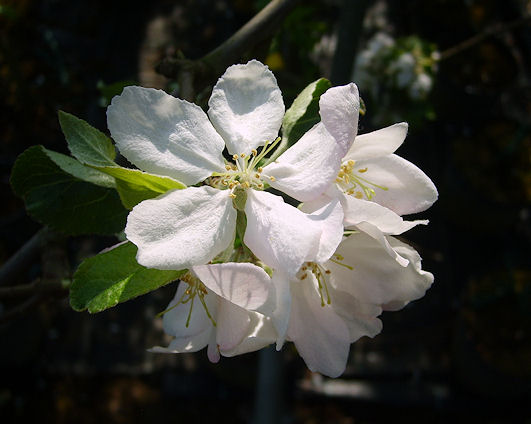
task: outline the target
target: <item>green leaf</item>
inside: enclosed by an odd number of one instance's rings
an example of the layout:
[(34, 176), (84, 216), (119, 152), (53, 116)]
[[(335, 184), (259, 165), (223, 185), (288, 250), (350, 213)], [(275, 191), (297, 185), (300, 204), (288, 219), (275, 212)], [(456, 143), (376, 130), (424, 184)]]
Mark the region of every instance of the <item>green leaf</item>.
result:
[(320, 121), (319, 108), (319, 99), (322, 94), (331, 87), (331, 82), (324, 78), (321, 78), (308, 85), (297, 97), (290, 108), (286, 111), (282, 125), (282, 133), (283, 143), (286, 139), (288, 147), (292, 145), (297, 141), (311, 128)]
[(119, 166), (114, 162), (116, 152), (111, 140), (98, 130), (92, 127), (86, 122), (70, 114), (60, 111), (59, 120), (72, 154), (81, 162), (112, 177), (113, 185), (117, 190), (123, 205), (130, 210), (141, 201), (159, 196), (161, 194), (173, 189), (184, 189), (185, 185), (169, 177), (154, 175), (135, 169), (130, 169)]
[(21, 154), (16, 161), (12, 171), (11, 184), (16, 194), (24, 199), (28, 213), (36, 220), (57, 230), (71, 235), (86, 234), (113, 234), (122, 230), (126, 224), (127, 211), (122, 205), (119, 197), (115, 190), (112, 178), (98, 171), (82, 165), (72, 158), (55, 152), (50, 151), (41, 146), (33, 146)]
[(149, 269), (138, 264), (136, 260), (137, 247), (130, 242), (126, 242), (104, 252), (83, 261), (74, 275), (70, 291), (70, 304), (75, 311), (82, 311), (87, 309), (91, 313), (100, 312), (118, 304), (147, 293), (176, 280), (188, 270), (179, 270), (181, 271)]
[(48, 150), (41, 146), (36, 146), (41, 148), (46, 154), (59, 168), (67, 173), (84, 181), (100, 186), (110, 188), (116, 188), (115, 179), (111, 176), (90, 167), (83, 165), (77, 160), (63, 154)]
[(116, 153), (115, 149), (110, 139), (104, 134), (83, 120), (63, 111), (59, 111), (59, 121), (63, 132), (68, 143), (69, 148), (73, 156), (81, 162), (85, 164), (99, 167), (108, 166), (113, 166)]
[(186, 185), (169, 177), (154, 175), (135, 169), (130, 169), (117, 166), (112, 167), (98, 167), (97, 169), (115, 178), (117, 189), (123, 204), (126, 208), (131, 209), (137, 204), (144, 200), (156, 197), (170, 190), (177, 189), (185, 189)]

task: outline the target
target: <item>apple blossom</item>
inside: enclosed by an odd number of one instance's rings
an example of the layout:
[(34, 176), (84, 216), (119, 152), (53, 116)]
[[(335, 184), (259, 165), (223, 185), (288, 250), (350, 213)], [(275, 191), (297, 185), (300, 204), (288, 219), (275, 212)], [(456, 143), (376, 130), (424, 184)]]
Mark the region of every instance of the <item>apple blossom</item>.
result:
[[(376, 240), (362, 233), (357, 233), (345, 238), (341, 243), (335, 253), (324, 263), (309, 262), (304, 264), (294, 278), (289, 279), (282, 276), (272, 279), (276, 290), (287, 290), (291, 293), (289, 308), (284, 311), (286, 321), (285, 336), (288, 341), (293, 341), (298, 351), (310, 370), (319, 372), (332, 377), (336, 377), (343, 373), (347, 362), (350, 344), (364, 336), (373, 337), (381, 331), (382, 324), (378, 317), (383, 310), (398, 310), (411, 301), (422, 297), (433, 281), (433, 275), (421, 269), (421, 259), (415, 250), (394, 238), (390, 237), (389, 242), (400, 254), (408, 260), (408, 265), (403, 267), (390, 257)], [(278, 331), (278, 322), (273, 319)]]
[[(129, 215), (125, 231), (127, 238), (138, 247), (137, 261), (144, 266), (160, 269), (183, 269), (210, 262), (230, 245), (235, 233), (238, 210), (246, 213), (247, 223), (244, 242), (257, 257), (293, 276), (304, 261), (315, 259), (323, 236), (321, 228), (328, 226), (327, 221), (336, 222), (342, 213), (340, 205), (332, 200), (309, 215), (285, 203), (281, 197), (262, 191), (270, 185), (301, 201), (313, 199), (325, 191), (337, 175), (341, 160), (348, 148), (333, 125), (327, 126), (326, 122), (338, 123), (343, 119), (343, 109), (339, 107), (321, 110), (322, 123), (315, 125), (293, 146), (281, 155), (276, 162), (262, 168), (259, 163), (279, 143), (278, 133), (284, 112), (284, 104), (274, 76), (265, 65), (253, 60), (244, 65), (231, 65), (215, 85), (209, 103), (208, 117), (198, 106), (171, 96), (160, 90), (127, 86), (121, 95), (114, 98), (107, 112), (110, 132), (122, 154), (141, 169), (177, 179), (188, 185), (204, 184), (200, 186), (171, 191), (154, 199), (146, 200), (135, 206)], [(338, 243), (343, 229), (339, 222), (331, 238)], [(226, 162), (222, 155), (225, 145), (234, 162)], [(333, 89), (321, 98), (337, 97)], [(347, 122), (344, 127), (352, 132), (352, 122)]]
[(248, 263), (224, 263), (219, 264), (195, 266), (182, 278), (175, 296), (164, 313), (163, 326), (166, 333), (174, 337), (167, 348), (155, 347), (150, 351), (170, 353), (194, 352), (207, 347), (208, 358), (213, 362), (219, 361), (220, 355), (231, 356), (260, 349), (272, 343), (275, 338), (275, 333), (268, 317), (263, 314), (271, 311), (270, 292), (273, 288), (268, 275), (261, 267)]
[[(331, 184), (325, 193), (305, 203), (301, 209), (308, 212), (318, 209), (335, 198), (339, 199), (343, 207), (345, 228), (363, 231), (380, 242), (388, 252), (393, 257), (403, 266), (407, 266), (408, 260), (400, 256), (387, 240), (386, 235), (398, 235), (419, 224), (427, 224), (427, 220), (404, 221), (399, 215), (416, 213), (426, 210), (436, 201), (438, 194), (433, 182), (419, 168), (394, 153), (403, 142), (407, 133), (408, 123), (399, 123), (367, 134), (357, 135), (357, 128), (346, 134), (333, 133), (338, 142), (348, 147), (335, 182)], [(345, 87), (336, 87), (336, 96), (340, 98), (357, 97), (357, 91), (348, 91)], [(346, 119), (357, 123), (358, 110), (353, 107), (342, 109)], [(355, 103), (357, 99), (351, 99), (349, 103)]]

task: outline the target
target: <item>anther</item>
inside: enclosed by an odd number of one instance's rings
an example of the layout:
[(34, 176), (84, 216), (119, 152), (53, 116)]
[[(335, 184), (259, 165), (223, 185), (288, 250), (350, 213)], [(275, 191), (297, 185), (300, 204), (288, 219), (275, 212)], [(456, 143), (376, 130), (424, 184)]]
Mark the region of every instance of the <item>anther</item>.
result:
[(270, 176), (269, 179), (273, 182), (277, 179), (273, 176)]
[(363, 173), (367, 172), (368, 168), (362, 168), (364, 169), (359, 169), (358, 171), (359, 173)]
[(262, 173), (263, 172), (263, 168), (261, 167), (260, 167), (257, 169), (258, 173)]
[(358, 191), (359, 192), (356, 192), (354, 196), (356, 197), (354, 198), (361, 199), (363, 198), (363, 196), (362, 192)]
[(256, 149), (252, 149), (251, 152), (253, 156), (256, 156), (257, 154), (257, 150)]
[(226, 170), (228, 171), (232, 170), (232, 166), (228, 164), (226, 164), (225, 167)]
[(246, 154), (245, 156), (245, 153), (241, 153), (240, 156), (241, 158), (245, 158)]
[(236, 154), (235, 154), (232, 156), (233, 160), (237, 160), (239, 156)]
[(259, 173), (255, 173), (255, 178), (258, 178), (256, 179), (260, 178), (260, 174)]
[(230, 193), (229, 196), (230, 197), (233, 199), (235, 199), (237, 197), (234, 193)]

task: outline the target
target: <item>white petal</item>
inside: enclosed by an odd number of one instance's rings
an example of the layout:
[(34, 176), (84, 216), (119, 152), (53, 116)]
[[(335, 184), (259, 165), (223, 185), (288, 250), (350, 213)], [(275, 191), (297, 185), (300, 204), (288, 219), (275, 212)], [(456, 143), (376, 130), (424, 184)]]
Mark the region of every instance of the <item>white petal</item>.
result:
[(224, 163), (222, 155), (224, 143), (209, 121), (207, 116), (200, 107), (169, 95), (161, 90), (138, 87), (126, 87), (121, 95), (114, 97), (107, 111), (108, 128), (121, 153), (131, 162), (144, 171), (172, 177), (186, 184), (191, 185), (203, 180), (216, 171), (223, 171)]
[[(183, 296), (188, 287), (187, 283), (181, 282), (174, 298), (168, 306), (169, 311), (165, 313), (163, 319), (163, 326), (165, 333), (175, 337), (167, 348), (155, 347), (149, 350), (153, 352), (170, 353), (195, 352), (204, 348), (208, 343), (214, 328), (212, 323), (206, 314), (202, 305), (198, 302), (194, 305), (190, 314), (191, 303), (181, 304), (175, 306)], [(205, 300), (211, 314), (217, 314), (217, 303), (216, 298), (212, 295), (206, 295)], [(189, 325), (186, 326), (187, 321)]]
[(294, 342), (299, 354), (304, 360), (309, 369), (331, 377), (336, 377), (342, 374), (345, 369), (350, 346), (350, 335), (349, 330), (343, 319), (336, 314), (331, 305), (321, 306), (321, 299), (313, 284), (306, 280), (292, 285), (292, 306), (291, 317), (287, 334), (289, 339)]
[(351, 146), (357, 134), (360, 104), (358, 89), (354, 82), (347, 85), (330, 88), (321, 97), (319, 102), (321, 121), (329, 132), (336, 140), (342, 150), (343, 157)]
[(128, 239), (138, 247), (137, 259), (140, 264), (150, 268), (179, 270), (206, 263), (210, 261), (230, 244), (235, 234), (236, 216), (228, 190), (222, 191), (206, 186), (197, 188), (193, 187), (181, 190), (171, 191), (157, 198), (144, 201), (133, 208), (129, 215), (125, 232)]
[(350, 335), (350, 343), (357, 341), (360, 337), (366, 336), (373, 337), (381, 332), (382, 328), (382, 322), (377, 318), (382, 312), (382, 307), (369, 303), (365, 303), (361, 302), (348, 293), (342, 291), (334, 290), (331, 295), (332, 300), (331, 304), (335, 312), (344, 319), (349, 329)]
[(389, 236), (391, 246), (402, 256), (407, 259), (410, 265), (403, 267), (391, 258), (378, 242), (363, 233), (348, 236), (339, 246), (337, 253), (344, 257), (343, 264), (349, 265), (352, 269), (329, 262), (325, 265), (330, 269), (331, 284), (337, 289), (349, 293), (361, 302), (379, 305), (385, 305), (391, 302), (406, 302), (422, 297), (433, 281), (433, 275), (420, 269), (420, 258), (414, 249)]
[(249, 310), (256, 310), (266, 302), (271, 286), (271, 279), (267, 273), (261, 268), (251, 263), (223, 263), (219, 264), (194, 266), (192, 270), (204, 284), (208, 288), (218, 295), (242, 308)]
[(255, 60), (253, 60), (244, 65), (234, 65), (228, 68), (213, 89), (209, 104), (208, 114), (214, 126), (224, 139), (230, 154), (250, 153), (252, 149), (262, 145), (267, 141), (272, 141), (277, 137), (284, 113), (284, 103), (274, 75), (266, 66)]
[(351, 229), (362, 222), (367, 222), (377, 227), (383, 234), (397, 235), (401, 234), (417, 225), (425, 225), (429, 222), (425, 220), (405, 221), (398, 215), (391, 210), (374, 202), (356, 198), (349, 195), (343, 195), (341, 200), (344, 208), (344, 222), (345, 228)]
[(294, 276), (305, 261), (316, 256), (319, 246), (322, 228), (320, 223), (312, 220), (305, 214), (291, 205), (285, 203), (281, 197), (264, 191), (247, 190), (248, 195), (245, 210), (247, 221), (247, 225), (244, 238), (244, 242), (258, 258), (274, 269), (280, 270), (290, 276)]
[(229, 350), (234, 349), (242, 340), (247, 333), (250, 323), (250, 319), (249, 312), (232, 303), (221, 298), (219, 298), (219, 305), (217, 314), (216, 341), (220, 351)]
[(234, 349), (222, 351), (223, 355), (229, 357), (262, 349), (263, 348), (273, 343), (276, 338), (276, 334), (270, 318), (258, 313), (250, 312), (249, 315), (251, 319), (248, 328), (248, 333), (238, 345)]
[(301, 139), (280, 156), (277, 160), (264, 168), (264, 176), (274, 176), (275, 180), (270, 182), (271, 186), (300, 201), (307, 201), (317, 197), (327, 189), (337, 176), (341, 163), (343, 152), (339, 145), (320, 122), (303, 135)]
[(388, 190), (375, 189), (375, 194), (372, 200), (392, 210), (399, 215), (410, 214), (423, 211), (430, 207), (437, 199), (438, 195), (437, 191), (433, 183), (427, 175), (417, 167), (408, 161), (394, 154), (366, 161), (359, 161), (355, 164), (362, 168), (368, 169), (364, 176), (368, 180), (376, 184), (384, 186), (388, 188)]
[(330, 202), (308, 216), (309, 218), (321, 227), (321, 237), (320, 237), (318, 250), (316, 256), (307, 259), (315, 262), (322, 263), (330, 258), (343, 238), (343, 224), (342, 224), (344, 215), (342, 206), (337, 198), (330, 201)]
[(360, 222), (354, 227), (372, 238), (379, 243), (381, 247), (385, 250), (390, 257), (396, 261), (399, 265), (403, 267), (407, 267), (409, 263), (408, 259), (402, 256), (392, 247), (384, 233), (377, 227), (368, 222)]
[(354, 160), (363, 160), (386, 156), (395, 152), (398, 147), (403, 143), (407, 134), (408, 123), (402, 122), (365, 134), (357, 135), (355, 140), (350, 149), (344, 158), (343, 161)]

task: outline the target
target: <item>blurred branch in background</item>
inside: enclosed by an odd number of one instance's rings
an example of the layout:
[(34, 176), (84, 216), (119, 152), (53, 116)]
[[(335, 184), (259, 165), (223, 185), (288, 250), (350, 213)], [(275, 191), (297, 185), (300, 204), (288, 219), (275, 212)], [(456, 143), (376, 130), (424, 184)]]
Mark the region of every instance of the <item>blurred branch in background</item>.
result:
[(349, 83), (352, 79), (353, 66), (360, 37), (363, 27), (363, 22), (367, 9), (371, 2), (367, 0), (361, 0), (355, 1), (347, 0), (343, 0), (337, 34), (337, 43), (333, 58), (331, 73), (331, 81), (333, 85), (340, 85)]
[[(0, 324), (6, 323), (30, 310), (42, 301), (55, 297), (63, 297), (68, 294), (69, 274), (70, 274), (66, 251), (63, 245), (64, 237), (48, 227), (44, 227), (40, 230), (17, 251), (0, 269), (0, 285), (10, 285), (6, 287), (0, 287), (0, 300), (5, 310), (0, 313)], [(40, 255), (41, 262), (41, 277), (28, 284), (15, 284), (35, 260)], [(15, 303), (20, 299), (24, 300), (20, 303)], [(6, 303), (10, 308), (5, 308)], [(14, 299), (15, 304), (11, 305)]]
[(45, 227), (40, 230), (17, 251), (0, 269), (0, 286), (10, 284), (20, 274), (23, 269), (28, 267), (32, 263), (48, 240), (53, 237), (55, 233), (47, 227)]
[(441, 52), (440, 55), (439, 61), (443, 61), (463, 52), (473, 47), (487, 39), (518, 28), (527, 25), (531, 22), (531, 15), (528, 15), (516, 20), (509, 22), (500, 23), (490, 26), (480, 33), (456, 45)]
[(296, 5), (299, 0), (273, 0), (237, 32), (218, 47), (198, 60), (187, 59), (182, 56), (164, 59), (157, 67), (157, 71), (166, 77), (178, 80), (180, 88), (179, 97), (193, 102), (195, 95), (195, 86), (199, 80), (208, 81), (217, 77), (230, 65), (237, 63), (242, 54), (258, 43), (271, 35), (278, 27), (287, 13)]

